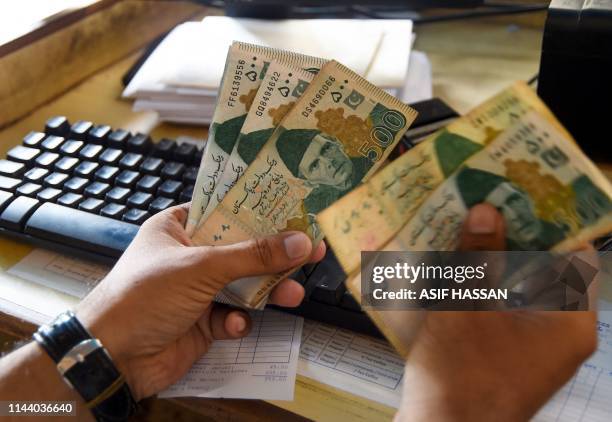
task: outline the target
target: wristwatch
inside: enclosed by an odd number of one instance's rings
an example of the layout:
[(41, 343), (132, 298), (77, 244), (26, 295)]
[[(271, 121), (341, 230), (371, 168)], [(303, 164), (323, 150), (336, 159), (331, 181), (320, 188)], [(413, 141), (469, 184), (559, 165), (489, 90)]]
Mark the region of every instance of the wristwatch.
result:
[(80, 394), (97, 421), (126, 421), (136, 410), (137, 404), (123, 376), (117, 369), (108, 353), (99, 340), (94, 338), (83, 326), (72, 311), (68, 311), (59, 315), (51, 324), (42, 326), (34, 333), (33, 338), (48, 354), (56, 364), (58, 370), (66, 382)]

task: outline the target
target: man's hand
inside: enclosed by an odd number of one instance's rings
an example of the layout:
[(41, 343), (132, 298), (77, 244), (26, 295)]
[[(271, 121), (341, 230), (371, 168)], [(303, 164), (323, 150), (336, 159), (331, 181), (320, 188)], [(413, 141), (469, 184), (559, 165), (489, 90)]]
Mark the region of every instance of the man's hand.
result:
[[(405, 369), (403, 399), (396, 420), (451, 420), (470, 421), (479, 420), (520, 421), (527, 420), (563, 385), (570, 379), (581, 363), (593, 353), (597, 344), (595, 312), (543, 312), (514, 311), (510, 312), (429, 312), (411, 350)], [(491, 205), (481, 204), (473, 208), (464, 224), (461, 250), (505, 250), (503, 217)]]
[[(213, 340), (240, 338), (249, 333), (251, 322), (246, 312), (213, 303), (213, 298), (226, 284), (243, 277), (278, 273), (311, 261), (321, 260), (325, 253), (324, 243), (313, 252), (311, 241), (304, 233), (293, 232), (227, 246), (201, 247), (193, 246), (183, 227), (188, 211), (187, 206), (177, 206), (150, 218), (141, 228), (137, 236), (110, 273), (78, 307), (77, 314), (80, 319), (105, 346), (124, 375), (137, 399), (156, 394), (180, 379), (188, 370), (208, 349)], [(304, 288), (293, 280), (284, 280), (272, 293), (268, 302), (284, 306), (296, 306), (303, 300)]]

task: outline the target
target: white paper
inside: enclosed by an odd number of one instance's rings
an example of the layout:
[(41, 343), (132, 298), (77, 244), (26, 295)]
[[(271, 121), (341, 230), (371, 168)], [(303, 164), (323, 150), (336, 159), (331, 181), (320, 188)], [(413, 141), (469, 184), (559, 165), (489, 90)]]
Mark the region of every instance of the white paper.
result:
[(418, 51), (412, 51), (410, 54), (410, 62), (406, 79), (405, 84), (398, 97), (402, 102), (409, 104), (427, 100), (433, 98), (433, 83), (432, 68), (429, 59), (425, 53)]
[(215, 341), (209, 350), (191, 369), (186, 376), (159, 396), (164, 397), (190, 396), (212, 398), (229, 398), (279, 400), (293, 400), (296, 373), (303, 323), (303, 318), (272, 310), (252, 311), (253, 327), (250, 334), (246, 337), (238, 340), (229, 340)]
[(24, 279), (82, 299), (110, 271), (110, 267), (85, 260), (71, 257), (43, 249), (37, 248), (12, 267), (7, 270), (8, 273)]
[(299, 374), (359, 396), (397, 408), (400, 402), (404, 367), (404, 361), (386, 341), (310, 320), (305, 320), (298, 369)]
[[(597, 352), (583, 364), (576, 374), (553, 398), (536, 416), (533, 420), (542, 422), (546, 421), (565, 422), (581, 421), (590, 422), (609, 422), (612, 418), (612, 311), (599, 311), (598, 331), (599, 341)], [(609, 309), (610, 303), (600, 307)]]

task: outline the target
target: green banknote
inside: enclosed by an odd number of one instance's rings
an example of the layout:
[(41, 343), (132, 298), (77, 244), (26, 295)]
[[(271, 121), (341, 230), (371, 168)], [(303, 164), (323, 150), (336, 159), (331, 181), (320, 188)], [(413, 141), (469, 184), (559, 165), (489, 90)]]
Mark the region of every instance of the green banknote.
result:
[[(612, 187), (608, 180), (578, 148), (559, 126), (532, 109), (484, 148), (467, 160), (423, 202), (410, 221), (380, 249), (388, 251), (401, 251), (454, 250), (458, 245), (461, 227), (470, 207), (486, 201), (499, 209), (506, 221), (507, 245), (508, 250), (552, 250), (566, 252), (577, 250), (590, 240), (609, 233), (612, 229)], [(367, 313), (403, 357), (408, 355), (412, 342), (424, 315), (424, 311), (380, 311), (369, 308)], [(361, 297), (361, 275), (357, 269), (347, 278), (346, 287), (359, 302)]]
[(225, 170), (221, 177), (206, 209), (200, 220), (200, 225), (206, 220), (230, 189), (236, 184), (247, 168), (253, 161), (287, 113), (306, 90), (319, 68), (311, 68), (304, 71), (305, 63), (291, 63), (273, 60), (269, 66), (266, 74), (258, 91), (235, 144), (226, 164)]
[[(332, 61), (325, 64), (302, 96), (288, 113), (236, 185), (228, 193), (192, 237), (195, 244), (204, 245), (226, 244), (289, 230), (297, 230), (307, 233), (316, 245), (322, 237), (314, 219), (315, 215), (348, 192), (373, 173), (384, 161), (416, 116), (415, 111), (365, 80), (341, 64)], [(253, 308), (263, 307), (271, 289), (288, 274), (288, 273), (236, 281), (225, 288), (218, 300)]]
[(406, 224), (429, 195), (468, 158), (482, 150), (500, 134), (530, 111), (535, 110), (545, 117), (565, 136), (570, 137), (534, 92), (525, 83), (516, 83), (476, 108), (444, 129), (434, 134), (384, 168), (368, 181), (319, 214), (316, 219), (347, 275), (359, 268), (361, 251), (380, 249)]
[(197, 177), (186, 227), (187, 233), (193, 233), (215, 190), (219, 181), (254, 98), (265, 76), (266, 71), (272, 60), (279, 59), (289, 62), (302, 64), (307, 68), (318, 68), (324, 63), (322, 59), (280, 50), (238, 42), (234, 42), (230, 48), (227, 57), (223, 76), (218, 94), (217, 104), (209, 130), (209, 134)]
[(612, 229), (612, 187), (607, 179), (582, 152), (546, 119), (533, 110), (522, 117), (519, 121), (489, 144), (487, 148), (471, 157), (426, 200), (396, 238), (403, 250), (454, 250), (458, 244), (461, 225), (470, 207), (481, 202), (489, 203), (499, 209), (506, 220), (507, 250), (572, 250), (599, 236), (609, 233)]

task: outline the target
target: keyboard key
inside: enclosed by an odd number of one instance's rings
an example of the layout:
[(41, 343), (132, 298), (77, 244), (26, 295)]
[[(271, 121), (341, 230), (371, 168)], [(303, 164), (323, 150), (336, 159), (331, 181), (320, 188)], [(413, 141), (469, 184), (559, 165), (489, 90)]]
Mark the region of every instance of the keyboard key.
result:
[(23, 163), (20, 163), (8, 160), (2, 159), (0, 162), (0, 175), (11, 177), (19, 177), (25, 173), (26, 167)]
[(197, 152), (197, 148), (195, 145), (187, 143), (181, 143), (174, 151), (173, 157), (176, 161), (188, 164), (193, 164)]
[(36, 182), (34, 183), (40, 182), (49, 174), (49, 170), (47, 169), (42, 168), (38, 167), (34, 167), (26, 172), (24, 176), (25, 181)]
[(97, 125), (88, 132), (87, 141), (96, 144), (101, 145), (105, 145), (108, 137), (112, 130), (110, 126), (106, 125)]
[(78, 209), (84, 211), (97, 214), (103, 208), (105, 204), (103, 200), (91, 198), (87, 198), (78, 205)]
[(138, 231), (138, 226), (115, 220), (78, 210), (66, 208), (56, 204), (46, 203), (38, 208), (26, 223), (25, 230), (26, 234), (53, 242), (63, 244), (77, 249), (117, 258), (127, 247)]
[(161, 172), (161, 176), (165, 179), (170, 179), (181, 180), (181, 179), (186, 167), (184, 164), (172, 161), (165, 164)]
[(28, 163), (35, 159), (41, 152), (41, 150), (23, 146), (19, 145), (12, 148), (7, 154), (7, 159), (23, 163)]
[(172, 206), (176, 205), (176, 200), (164, 197), (159, 197), (152, 201), (148, 209), (149, 213), (153, 215), (166, 209)]
[(57, 201), (58, 204), (73, 208), (76, 208), (79, 202), (83, 199), (82, 195), (70, 192), (61, 196)]
[(127, 142), (131, 136), (131, 133), (125, 130), (121, 129), (116, 129), (109, 134), (107, 141), (107, 143), (110, 148), (120, 149), (124, 150), (125, 148), (126, 150)]
[(63, 190), (67, 192), (78, 193), (83, 193), (85, 188), (89, 184), (89, 180), (81, 177), (73, 177), (64, 183), (64, 187), (63, 185)]
[(35, 148), (39, 148), (42, 141), (46, 138), (47, 134), (40, 132), (33, 131), (26, 135), (23, 139), (23, 145), (29, 147)]
[(83, 160), (94, 161), (98, 159), (103, 150), (103, 146), (99, 145), (91, 144), (87, 144), (80, 150), (78, 154), (79, 158)]
[(90, 178), (100, 166), (98, 163), (89, 161), (83, 161), (75, 168), (74, 175), (80, 177), (86, 178)]
[(66, 117), (62, 116), (56, 116), (49, 118), (46, 122), (45, 129), (45, 133), (49, 135), (64, 136), (68, 135), (70, 131), (70, 125)]
[(188, 185), (181, 193), (179, 197), (179, 203), (185, 203), (191, 201), (191, 200), (193, 193), (194, 185)]
[(129, 223), (140, 225), (146, 221), (150, 217), (149, 213), (143, 210), (137, 209), (130, 209), (123, 215), (122, 220)]
[(48, 136), (40, 145), (43, 150), (44, 150), (52, 152), (58, 152), (61, 146), (64, 142), (66, 140), (62, 137), (58, 136)]
[(64, 155), (76, 157), (81, 149), (82, 149), (84, 145), (83, 141), (71, 140), (67, 140), (60, 148), (60, 153)]
[(342, 277), (322, 277), (322, 279), (317, 282), (310, 298), (311, 300), (332, 305), (338, 305), (346, 290), (344, 282), (345, 278), (343, 274)]
[(130, 196), (127, 200), (127, 206), (131, 208), (147, 209), (151, 203), (153, 199), (153, 195), (149, 193), (140, 192), (136, 192)]
[(160, 158), (167, 159), (173, 159), (173, 152), (177, 145), (175, 141), (166, 138), (162, 138), (159, 142), (155, 144), (153, 150), (152, 155)]
[(124, 204), (131, 193), (130, 189), (122, 187), (114, 187), (106, 194), (105, 198), (106, 202), (112, 202), (120, 204)]
[(159, 175), (163, 166), (164, 166), (164, 162), (161, 158), (155, 157), (147, 157), (142, 163), (140, 167), (140, 171), (146, 174), (155, 175)]
[(137, 182), (136, 187), (138, 190), (143, 191), (149, 193), (154, 193), (160, 185), (162, 181), (158, 176), (145, 175)]
[(112, 184), (120, 170), (118, 167), (108, 166), (103, 166), (97, 170), (94, 176), (94, 179), (101, 182)]
[(80, 162), (80, 160), (74, 157), (63, 157), (55, 163), (54, 168), (57, 171), (67, 173), (71, 173), (77, 166)]
[(59, 154), (50, 152), (44, 152), (37, 158), (36, 158), (35, 162), (37, 166), (45, 168), (52, 168), (56, 161), (60, 158)]
[(0, 175), (0, 190), (10, 191), (11, 192), (15, 192), (16, 187), (20, 185), (22, 182), (20, 179), (12, 178)]
[(47, 187), (60, 188), (69, 177), (70, 176), (64, 173), (54, 172), (49, 175), (44, 179), (43, 184), (43, 185)]
[(101, 209), (100, 214), (102, 216), (116, 219), (120, 219), (127, 208), (123, 205), (114, 203), (110, 203)]
[(85, 188), (84, 193), (87, 197), (91, 197), (99, 199), (104, 199), (105, 195), (111, 188), (109, 184), (104, 183), (96, 181), (92, 183)]
[(7, 207), (14, 197), (14, 194), (9, 192), (4, 191), (0, 191), (0, 212), (1, 212)]
[(37, 199), (43, 202), (55, 202), (63, 193), (61, 190), (53, 188), (44, 188), (42, 191), (38, 192), (37, 196), (36, 197)]
[(10, 230), (17, 231), (22, 231), (27, 220), (41, 203), (41, 202), (33, 198), (30, 198), (26, 196), (19, 196), (12, 201), (0, 215), (0, 226), (4, 227)]
[(116, 185), (129, 188), (133, 188), (137, 181), (140, 176), (140, 174), (134, 171), (124, 170), (117, 177), (115, 181)]
[[(317, 301), (330, 304), (337, 304), (345, 290), (343, 282), (345, 281), (346, 277), (341, 267), (335, 258), (331, 249), (327, 249), (326, 255), (322, 261), (317, 265), (315, 269), (310, 275), (304, 286), (305, 290), (305, 297)], [(338, 288), (341, 291), (337, 292)]]
[(165, 180), (159, 187), (157, 191), (157, 195), (166, 197), (171, 198), (176, 200), (179, 196), (183, 189), (183, 185), (181, 182), (174, 180)]
[(131, 152), (124, 155), (119, 162), (119, 167), (130, 170), (137, 170), (143, 160), (143, 155)]
[(117, 164), (120, 159), (123, 153), (121, 150), (113, 148), (108, 148), (99, 156), (99, 161), (104, 164)]
[(86, 141), (88, 134), (93, 127), (92, 123), (88, 121), (78, 121), (72, 125), (70, 129), (70, 133), (69, 138), (77, 140)]
[(183, 180), (185, 184), (195, 184), (199, 170), (198, 167), (192, 166), (191, 167), (187, 167), (187, 168), (183, 174)]
[(127, 150), (133, 152), (142, 153), (147, 153), (152, 146), (152, 142), (150, 137), (144, 134), (137, 133), (128, 140), (127, 145)]
[(27, 182), (29, 183), (25, 183), (19, 187), (18, 187), (16, 191), (17, 195), (29, 196), (34, 198), (38, 192), (42, 189), (42, 186), (38, 184), (31, 183)]
[(194, 164), (198, 165), (201, 163), (203, 156), (204, 150), (203, 146), (202, 148), (198, 148), (197, 152), (194, 158)]

